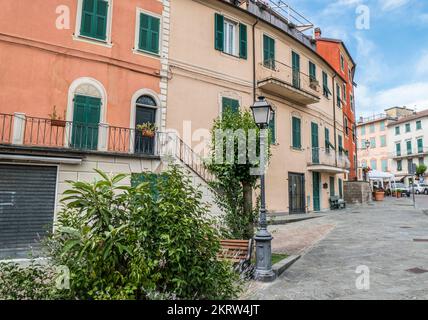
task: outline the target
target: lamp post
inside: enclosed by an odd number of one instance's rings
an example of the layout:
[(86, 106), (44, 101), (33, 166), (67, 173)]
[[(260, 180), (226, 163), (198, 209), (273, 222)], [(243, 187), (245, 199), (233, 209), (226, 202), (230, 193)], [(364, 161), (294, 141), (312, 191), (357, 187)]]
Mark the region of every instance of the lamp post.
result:
[(256, 247), (256, 264), (255, 279), (261, 281), (266, 282), (270, 282), (274, 280), (276, 276), (272, 269), (272, 261), (271, 242), (273, 238), (267, 229), (266, 209), (265, 190), (265, 176), (264, 172), (265, 168), (265, 156), (266, 134), (266, 130), (273, 115), (273, 110), (271, 106), (264, 97), (259, 97), (258, 99), (251, 108), (255, 122), (260, 129), (260, 160), (261, 198), (259, 227), (255, 235)]

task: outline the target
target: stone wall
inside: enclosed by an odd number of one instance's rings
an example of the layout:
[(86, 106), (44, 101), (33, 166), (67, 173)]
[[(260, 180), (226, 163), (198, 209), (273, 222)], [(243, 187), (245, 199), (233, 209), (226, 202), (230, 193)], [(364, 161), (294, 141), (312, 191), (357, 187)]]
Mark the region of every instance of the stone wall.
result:
[(370, 186), (368, 182), (360, 181), (345, 181), (344, 184), (344, 200), (349, 204), (365, 204), (371, 202), (371, 193)]

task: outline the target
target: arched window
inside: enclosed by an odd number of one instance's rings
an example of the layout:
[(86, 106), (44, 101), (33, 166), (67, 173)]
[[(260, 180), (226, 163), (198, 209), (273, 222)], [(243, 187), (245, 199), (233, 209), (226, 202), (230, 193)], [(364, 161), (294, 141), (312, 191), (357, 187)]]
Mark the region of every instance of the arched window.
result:
[(136, 102), (137, 105), (145, 106), (149, 106), (156, 107), (157, 105), (156, 101), (150, 96), (146, 95), (143, 95), (138, 98)]

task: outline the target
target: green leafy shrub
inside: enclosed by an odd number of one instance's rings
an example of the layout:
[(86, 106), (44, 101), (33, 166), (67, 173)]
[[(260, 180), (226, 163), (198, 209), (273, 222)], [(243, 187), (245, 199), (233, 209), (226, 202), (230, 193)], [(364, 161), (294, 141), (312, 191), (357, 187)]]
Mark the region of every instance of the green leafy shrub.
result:
[(68, 292), (56, 289), (56, 270), (52, 266), (37, 264), (33, 259), (30, 264), (25, 266), (12, 262), (0, 262), (0, 300), (47, 300), (64, 298)]
[(173, 167), (157, 180), (155, 196), (153, 190), (153, 183), (144, 182), (136, 186), (118, 186), (126, 175), (118, 175), (111, 178), (98, 170), (101, 180), (93, 183), (71, 182), (72, 188), (65, 192), (64, 207), (58, 218), (55, 232), (47, 243), (53, 262), (58, 265), (66, 265), (70, 271), (70, 294), (79, 299), (225, 299), (235, 297), (239, 291), (238, 276), (227, 262), (218, 261), (216, 257), (220, 248), (218, 232), (206, 218), (207, 208), (201, 201), (202, 194), (192, 186), (191, 181), (177, 167)]

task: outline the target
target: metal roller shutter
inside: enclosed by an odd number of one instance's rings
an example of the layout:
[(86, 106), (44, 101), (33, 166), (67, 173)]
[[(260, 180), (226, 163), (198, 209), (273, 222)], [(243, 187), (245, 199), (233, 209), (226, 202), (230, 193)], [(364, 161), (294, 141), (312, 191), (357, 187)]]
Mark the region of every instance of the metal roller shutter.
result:
[(5, 259), (28, 258), (31, 251), (37, 257), (40, 246), (40, 239), (52, 230), (54, 214), (56, 189), (57, 167), (47, 166), (13, 165), (0, 164), (0, 259)]

